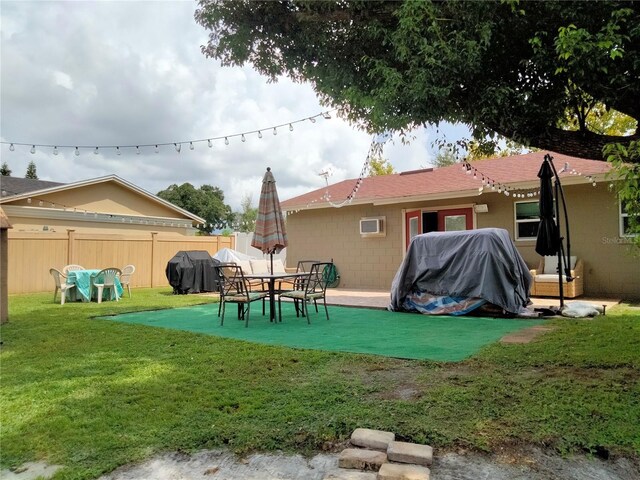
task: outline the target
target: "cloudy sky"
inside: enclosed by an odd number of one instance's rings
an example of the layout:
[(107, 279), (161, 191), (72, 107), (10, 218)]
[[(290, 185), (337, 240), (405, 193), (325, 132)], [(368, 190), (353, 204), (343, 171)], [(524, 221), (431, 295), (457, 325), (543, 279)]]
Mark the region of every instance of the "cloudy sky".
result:
[[(292, 132), (286, 125), (273, 134), (273, 126), (305, 119), (329, 109), (320, 105), (310, 85), (293, 83), (285, 78), (272, 84), (249, 67), (221, 67), (218, 61), (205, 58), (199, 47), (207, 42), (207, 32), (192, 18), (197, 4), (192, 1), (142, 2), (78, 2), (4, 1), (0, 2), (1, 28), (1, 113), (0, 135), (3, 142), (43, 145), (70, 145), (54, 156), (52, 147), (38, 147), (33, 155), (29, 146), (0, 145), (1, 162), (6, 162), (15, 177), (23, 177), (30, 160), (35, 162), (39, 179), (66, 183), (115, 174), (154, 194), (174, 183), (210, 184), (224, 189), (225, 201), (238, 211), (242, 198), (250, 194), (256, 206), (262, 175), (268, 165), (273, 168), (281, 200), (324, 186), (325, 180), (317, 174), (331, 166), (330, 183), (359, 176), (371, 139), (369, 135), (336, 118), (294, 123)], [(398, 172), (428, 166), (434, 155), (432, 149), (433, 131), (421, 129), (409, 147), (396, 140), (385, 148), (385, 156)], [(171, 146), (143, 147), (138, 155), (134, 148), (123, 148), (120, 156), (112, 148), (101, 148), (96, 156), (91, 149), (81, 149), (78, 157), (73, 146), (119, 146), (182, 142), (180, 154)], [(237, 138), (215, 141), (210, 149), (204, 141), (189, 149), (189, 141), (234, 135), (263, 129), (261, 140), (255, 133), (246, 135), (246, 143)], [(460, 128), (449, 130), (450, 138), (465, 131)]]

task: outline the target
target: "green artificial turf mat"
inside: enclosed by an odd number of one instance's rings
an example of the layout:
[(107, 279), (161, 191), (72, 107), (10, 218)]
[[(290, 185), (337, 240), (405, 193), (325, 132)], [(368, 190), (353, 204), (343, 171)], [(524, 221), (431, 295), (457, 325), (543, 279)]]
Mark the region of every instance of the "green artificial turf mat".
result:
[(261, 306), (258, 302), (252, 306), (249, 327), (237, 319), (236, 306), (230, 304), (227, 309), (224, 325), (220, 326), (217, 303), (190, 307), (132, 313), (101, 318), (121, 322), (186, 331), (265, 344), (305, 349), (371, 354), (400, 358), (442, 361), (459, 361), (472, 355), (485, 345), (497, 341), (506, 334), (543, 323), (539, 320), (470, 317), (440, 316), (392, 312), (384, 310), (332, 306), (328, 306), (330, 321), (326, 320), (323, 307), (319, 305), (319, 314), (311, 306), (310, 326), (304, 318), (297, 318), (292, 304), (282, 304), (283, 318), (282, 323), (269, 323), (268, 316), (262, 316)]

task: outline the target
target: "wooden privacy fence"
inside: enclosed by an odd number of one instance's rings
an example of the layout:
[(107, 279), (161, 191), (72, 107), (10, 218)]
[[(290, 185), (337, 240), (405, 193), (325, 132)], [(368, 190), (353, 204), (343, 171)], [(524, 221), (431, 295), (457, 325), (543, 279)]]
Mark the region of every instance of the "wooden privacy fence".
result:
[(69, 229), (66, 233), (8, 232), (8, 271), (7, 276), (9, 293), (32, 293), (53, 290), (54, 283), (48, 269), (55, 268), (61, 270), (66, 264), (78, 264), (88, 269), (99, 269), (113, 267), (121, 268), (132, 263), (137, 269), (131, 279), (131, 287), (160, 287), (169, 285), (165, 273), (167, 262), (180, 250), (205, 250), (212, 255), (222, 248), (234, 248), (234, 238), (222, 236), (187, 236), (165, 235), (154, 232), (147, 234), (110, 234), (78, 233)]

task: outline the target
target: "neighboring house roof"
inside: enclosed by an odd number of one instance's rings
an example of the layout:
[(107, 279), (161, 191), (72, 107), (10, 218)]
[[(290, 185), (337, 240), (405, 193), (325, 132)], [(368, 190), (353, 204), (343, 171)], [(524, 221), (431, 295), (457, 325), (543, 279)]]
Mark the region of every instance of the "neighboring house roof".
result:
[[(40, 182), (51, 184), (48, 186), (35, 190), (30, 190), (17, 194), (0, 198), (0, 204), (13, 202), (35, 196), (61, 192), (67, 190), (109, 182), (113, 182), (120, 185), (125, 188), (133, 191), (140, 195), (145, 197), (152, 201), (159, 203), (199, 223), (206, 223), (206, 220), (163, 199), (115, 175), (110, 175), (66, 184), (52, 182)], [(4, 179), (13, 177), (2, 177), (2, 190), (5, 190), (5, 186)], [(19, 179), (23, 181), (28, 179)]]
[[(534, 152), (528, 154), (475, 161), (470, 164), (476, 169), (476, 178), (471, 174), (464, 173), (461, 163), (441, 168), (418, 170), (389, 175), (366, 177), (360, 186), (351, 204), (384, 204), (399, 203), (416, 200), (434, 200), (478, 195), (483, 175), (498, 183), (511, 189), (532, 189), (539, 185), (537, 174), (547, 152)], [(356, 183), (356, 179), (350, 179), (281, 202), (283, 210), (289, 211), (305, 208), (328, 208), (332, 206), (327, 197), (335, 204), (343, 201), (351, 194)], [(601, 182), (612, 167), (607, 162), (577, 158), (551, 152), (555, 166), (559, 173), (567, 162), (570, 170), (560, 174), (563, 185), (590, 182), (585, 176), (593, 176), (595, 181)]]
[(0, 176), (1, 196), (4, 197), (8, 197), (12, 196), (58, 186), (64, 185), (62, 183), (32, 179), (7, 176)]

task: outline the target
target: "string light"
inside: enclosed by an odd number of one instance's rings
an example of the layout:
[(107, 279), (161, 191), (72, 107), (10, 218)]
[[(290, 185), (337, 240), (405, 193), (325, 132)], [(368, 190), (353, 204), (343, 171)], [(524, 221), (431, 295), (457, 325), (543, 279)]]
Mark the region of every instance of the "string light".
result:
[(93, 153), (96, 155), (98, 155), (99, 151), (99, 148), (97, 147), (96, 146)]
[(75, 147), (75, 155), (78, 156), (80, 155), (80, 152), (78, 147)]
[[(496, 191), (505, 195), (506, 196), (511, 196), (515, 198), (532, 198), (540, 195), (539, 190), (527, 191), (526, 189), (520, 190), (509, 189), (507, 186), (502, 184), (487, 176), (472, 165), (467, 160), (463, 160), (461, 169), (468, 175), (474, 174), (473, 175), (474, 180), (481, 176), (482, 187), (478, 189), (479, 194), (484, 193), (484, 186), (490, 187), (492, 191)], [(569, 170), (569, 166), (567, 162), (563, 169), (558, 172), (559, 173), (567, 172), (571, 175), (578, 175), (586, 178), (595, 188), (596, 184), (596, 178), (592, 175), (583, 175), (575, 170)]]
[(139, 146), (136, 146), (136, 154), (140, 155), (139, 154), (141, 153), (140, 150)]
[(189, 148), (189, 149), (193, 151), (195, 148), (192, 141), (191, 143), (190, 141)]
[(54, 155), (58, 155), (58, 150), (57, 146), (54, 146), (53, 153)]
[(229, 145), (229, 142), (228, 137), (225, 137), (224, 141), (225, 145)]
[(277, 129), (281, 127), (288, 127), (290, 132), (294, 130), (293, 124), (308, 121), (315, 124), (317, 118), (332, 119), (331, 112), (338, 111), (336, 110), (322, 112), (315, 115), (269, 127), (215, 137), (177, 142), (162, 142), (147, 144), (115, 145), (60, 145), (11, 142), (1, 141), (0, 144), (9, 144), (9, 150), (13, 152), (16, 146), (27, 146), (31, 145), (30, 152), (35, 155), (36, 147), (43, 148), (53, 148), (54, 154), (60, 149), (72, 148), (73, 149), (96, 149), (105, 150), (114, 149), (119, 156), (122, 149), (135, 147), (136, 153), (147, 147), (155, 149), (157, 154), (159, 147), (173, 145), (178, 153), (181, 151), (181, 144), (185, 143), (189, 143), (189, 148), (193, 150), (192, 146), (197, 143), (206, 142), (210, 148), (214, 140), (224, 140), (226, 145), (230, 138), (239, 136), (244, 143), (248, 135), (257, 134), (258, 138), (263, 138), (263, 130), (272, 129), (273, 134), (277, 136)]

